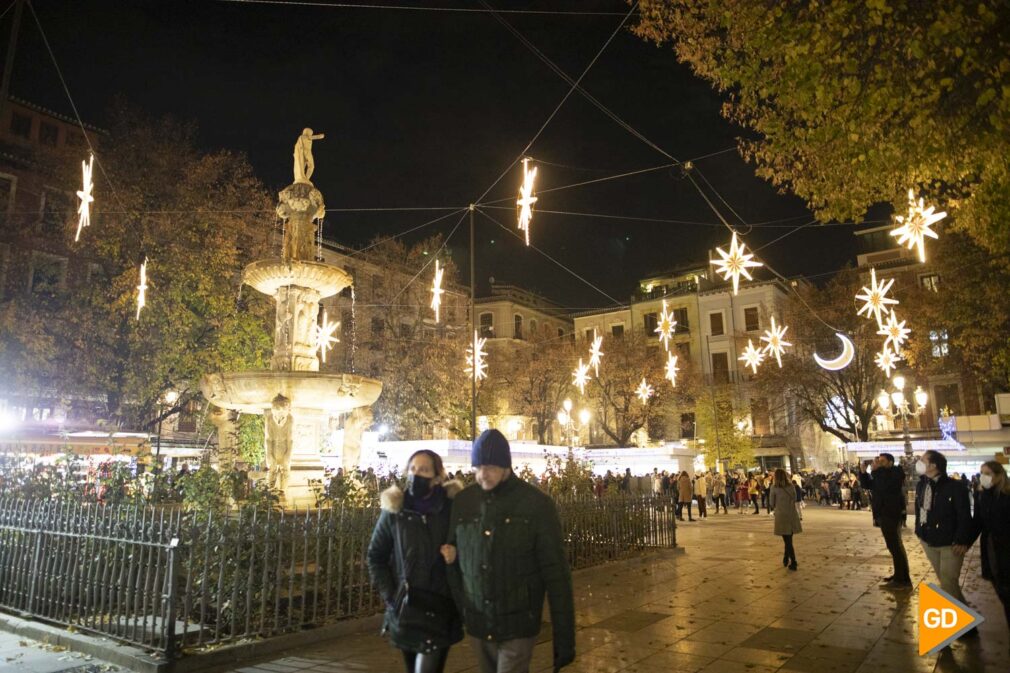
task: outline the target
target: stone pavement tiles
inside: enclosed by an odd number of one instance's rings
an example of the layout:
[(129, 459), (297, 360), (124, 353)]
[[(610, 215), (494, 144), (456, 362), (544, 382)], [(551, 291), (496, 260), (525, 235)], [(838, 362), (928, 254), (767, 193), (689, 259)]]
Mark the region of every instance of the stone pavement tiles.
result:
[(90, 656), (68, 651), (61, 647), (47, 645), (8, 633), (0, 632), (0, 673), (114, 673), (122, 670), (118, 667), (98, 660)]
[[(800, 570), (793, 572), (781, 567), (782, 539), (773, 536), (771, 516), (730, 513), (711, 516), (708, 520), (681, 524), (677, 534), (684, 553), (666, 551), (575, 573), (578, 659), (565, 673), (905, 673), (1010, 672), (1008, 627), (990, 584), (979, 577), (977, 545), (965, 563), (965, 596), (986, 616), (979, 639), (959, 641), (936, 657), (918, 657), (916, 641), (917, 594), (913, 591), (887, 592), (876, 588), (881, 577), (890, 573), (890, 560), (878, 530), (872, 527), (869, 514), (809, 506), (804, 513), (804, 533), (795, 537)], [(237, 669), (239, 673), (397, 673), (403, 670), (399, 653), (374, 634), (362, 634), (324, 643), (289, 656)], [(933, 580), (931, 569), (910, 529), (905, 536), (914, 581)], [(476, 673), (476, 663), (467, 643), (452, 648), (447, 666), (447, 673)], [(547, 628), (534, 651), (532, 672), (551, 671), (552, 649)]]

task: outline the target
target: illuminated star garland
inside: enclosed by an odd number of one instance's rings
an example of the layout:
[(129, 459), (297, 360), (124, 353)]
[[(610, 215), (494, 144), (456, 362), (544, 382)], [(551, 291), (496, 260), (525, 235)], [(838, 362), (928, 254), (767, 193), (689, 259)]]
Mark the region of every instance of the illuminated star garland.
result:
[(647, 404), (649, 399), (653, 396), (654, 390), (652, 386), (648, 384), (647, 380), (643, 376), (643, 378), (636, 391), (636, 395), (644, 406)]
[(580, 393), (584, 396), (585, 388), (590, 378), (588, 371), (590, 365), (584, 364), (582, 359), (580, 358), (577, 368), (573, 371), (573, 385), (579, 389)]
[(435, 261), (435, 267), (431, 292), (432, 296), (430, 306), (433, 309), (436, 323), (440, 322), (440, 314), (441, 296), (445, 291), (441, 286), (445, 269), (439, 265), (437, 258)]
[(662, 305), (662, 311), (660, 315), (654, 332), (658, 335), (660, 342), (664, 345), (665, 350), (669, 351), (669, 342), (675, 331), (677, 322), (673, 318), (673, 314), (668, 311), (666, 299), (664, 299)]
[(466, 373), (473, 375), (479, 381), (487, 377), (487, 371), (486, 352), (483, 350), (486, 343), (486, 338), (478, 338), (478, 334), (475, 329), (472, 344), (467, 348), (466, 363)]
[(146, 292), (148, 288), (146, 269), (148, 260), (146, 256), (144, 261), (141, 265), (139, 271), (139, 283), (136, 289), (138, 291), (136, 303), (137, 304), (136, 319), (140, 319), (141, 310), (146, 306)]
[(888, 345), (891, 345), (895, 354), (900, 356), (901, 351), (901, 347), (907, 339), (911, 331), (910, 329), (905, 327), (906, 321), (903, 320), (899, 322), (896, 311), (892, 310), (888, 315), (887, 321), (882, 325), (876, 334), (886, 337), (884, 343), (884, 348), (887, 349)]
[(882, 351), (876, 354), (874, 361), (878, 368), (884, 371), (886, 377), (890, 377), (891, 371), (897, 367), (897, 362), (901, 357), (885, 346)]
[(529, 232), (529, 228), (532, 217), (532, 206), (539, 199), (533, 195), (534, 189), (534, 184), (537, 172), (537, 167), (529, 168), (530, 158), (526, 157), (522, 159), (523, 169), (523, 181), (519, 191), (519, 197), (516, 203), (519, 209), (518, 218), (518, 229), (524, 232), (526, 245), (530, 246)]
[(789, 342), (785, 341), (783, 337), (788, 329), (788, 326), (782, 325), (776, 325), (774, 315), (771, 318), (771, 328), (765, 331), (765, 335), (759, 339), (767, 343), (763, 348), (765, 355), (774, 356), (779, 367), (782, 368), (781, 357), (785, 347), (793, 345)]
[(865, 304), (857, 311), (857, 315), (861, 315), (865, 312), (867, 318), (875, 318), (879, 327), (883, 326), (882, 314), (890, 310), (887, 305), (898, 305), (898, 300), (886, 296), (895, 280), (887, 279), (878, 284), (875, 269), (871, 268), (871, 286), (861, 288), (861, 293), (854, 297)]
[(599, 367), (601, 359), (604, 354), (601, 349), (602, 345), (603, 337), (597, 334), (596, 330), (594, 328), (594, 338), (590, 348), (590, 354), (589, 365), (593, 367), (597, 377), (599, 374)]
[(758, 366), (763, 362), (765, 355), (763, 351), (755, 347), (752, 341), (749, 338), (747, 347), (744, 349), (743, 354), (737, 359), (745, 363), (745, 366), (751, 368), (753, 373), (756, 374)]
[(314, 328), (314, 340), (315, 348), (319, 355), (322, 362), (326, 363), (326, 353), (332, 348), (335, 343), (339, 343), (339, 339), (335, 335), (336, 330), (340, 327), (340, 321), (333, 322), (329, 321), (325, 309), (322, 318), (322, 324), (317, 324)]
[(82, 170), (83, 176), (82, 185), (82, 189), (76, 192), (80, 202), (78, 210), (79, 220), (74, 242), (78, 242), (83, 228), (90, 226), (90, 204), (94, 202), (93, 189), (94, 185), (92, 180), (94, 155), (90, 155), (88, 162), (82, 161)]
[(720, 255), (721, 259), (709, 262), (717, 266), (716, 272), (722, 274), (724, 280), (732, 279), (734, 295), (738, 294), (739, 279), (742, 274), (747, 280), (753, 280), (747, 268), (764, 266), (761, 262), (752, 261), (754, 254), (746, 252), (746, 246), (738, 241), (737, 234), (733, 232), (730, 249), (728, 253), (717, 247), (716, 252)]
[(665, 370), (665, 378), (669, 380), (672, 386), (676, 388), (676, 379), (679, 369), (677, 365), (678, 356), (668, 352)]
[(925, 203), (923, 197), (916, 200), (914, 191), (909, 188), (908, 197), (908, 213), (904, 216), (896, 216), (895, 221), (900, 225), (891, 231), (890, 235), (898, 238), (898, 244), (906, 246), (909, 250), (917, 248), (920, 262), (926, 262), (924, 243), (926, 236), (938, 240), (938, 234), (930, 227), (946, 217), (947, 213), (943, 212), (936, 213), (934, 206), (925, 207)]

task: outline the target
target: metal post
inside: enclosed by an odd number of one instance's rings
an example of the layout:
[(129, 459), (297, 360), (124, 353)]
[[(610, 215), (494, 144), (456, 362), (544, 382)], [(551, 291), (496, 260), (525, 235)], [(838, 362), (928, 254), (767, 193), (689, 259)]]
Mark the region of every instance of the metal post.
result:
[(913, 454), (908, 424), (908, 412), (904, 407), (900, 409), (902, 421), (904, 445), (904, 451), (906, 456), (910, 458)]
[(158, 409), (158, 417), (157, 438), (156, 443), (155, 464), (154, 468), (156, 474), (161, 472), (160, 452), (161, 448), (162, 426), (163, 419), (162, 416), (162, 406), (159, 402)]
[[(470, 203), (469, 210), (470, 248), (470, 316), (471, 334), (475, 336), (477, 331), (475, 308), (475, 226), (474, 221), (475, 205)], [(472, 355), (471, 392), (471, 430), (472, 438), (475, 442), (477, 436), (476, 413), (477, 351), (476, 336), (471, 344), (473, 351)]]
[(167, 658), (171, 660), (175, 655), (175, 632), (177, 589), (175, 573), (175, 558), (179, 542), (179, 538), (171, 538), (167, 548), (167, 563), (166, 576), (167, 590), (165, 596), (166, 604), (164, 613), (165, 623), (165, 641), (164, 645)]

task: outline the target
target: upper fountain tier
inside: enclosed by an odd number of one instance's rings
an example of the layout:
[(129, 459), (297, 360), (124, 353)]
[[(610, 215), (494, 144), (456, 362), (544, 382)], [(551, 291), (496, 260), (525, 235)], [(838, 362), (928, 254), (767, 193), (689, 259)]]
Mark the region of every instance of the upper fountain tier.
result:
[(352, 284), (352, 277), (343, 269), (319, 262), (299, 260), (269, 259), (252, 262), (243, 270), (242, 282), (269, 296), (276, 296), (282, 288), (292, 286), (310, 289), (317, 293), (321, 300), (335, 295)]

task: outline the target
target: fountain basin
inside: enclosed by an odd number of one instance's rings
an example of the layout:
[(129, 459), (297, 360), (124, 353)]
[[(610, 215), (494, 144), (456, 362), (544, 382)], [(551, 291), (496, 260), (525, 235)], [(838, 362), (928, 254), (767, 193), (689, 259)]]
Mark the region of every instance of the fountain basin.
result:
[(372, 405), (378, 398), (382, 389), (381, 381), (353, 374), (298, 371), (259, 371), (251, 372), (217, 373), (206, 375), (201, 379), (201, 388), (205, 397), (216, 406), (245, 413), (261, 414), (271, 406), (271, 402), (278, 393), (290, 399), (292, 411), (307, 410), (327, 413), (332, 415), (349, 411), (355, 408)]
[(312, 289), (319, 293), (320, 299), (334, 296), (352, 284), (352, 277), (343, 269), (323, 263), (310, 261), (272, 259), (252, 262), (243, 269), (242, 282), (269, 296), (275, 296), (282, 287), (295, 286)]

